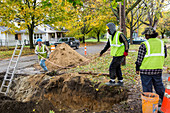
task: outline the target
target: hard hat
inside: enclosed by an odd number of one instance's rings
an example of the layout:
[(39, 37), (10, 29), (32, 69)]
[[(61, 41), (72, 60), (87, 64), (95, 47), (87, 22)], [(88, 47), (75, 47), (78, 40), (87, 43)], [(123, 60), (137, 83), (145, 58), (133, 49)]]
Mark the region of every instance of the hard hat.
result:
[(106, 29), (110, 29), (109, 28), (106, 24)]
[(39, 38), (38, 37), (37, 42), (42, 42), (42, 40), (43, 39)]

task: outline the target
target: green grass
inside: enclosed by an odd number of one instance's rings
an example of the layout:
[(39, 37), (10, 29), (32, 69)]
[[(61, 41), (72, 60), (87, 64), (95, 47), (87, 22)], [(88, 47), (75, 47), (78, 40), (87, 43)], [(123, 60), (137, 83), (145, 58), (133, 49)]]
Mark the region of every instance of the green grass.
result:
[(164, 38), (166, 39), (161, 39), (163, 40), (165, 44), (170, 44), (170, 39)]
[(167, 51), (167, 58), (165, 60), (164, 66), (165, 64), (165, 66), (170, 68), (170, 48), (168, 48)]
[[(85, 42), (97, 42), (99, 40), (95, 39), (89, 39), (85, 40)], [(101, 42), (109, 40), (107, 39), (100, 39)]]
[(128, 45), (131, 47), (128, 49), (133, 50), (138, 50), (140, 45)]
[[(110, 53), (107, 53), (102, 56), (103, 57), (98, 57), (98, 54), (95, 54), (97, 55), (91, 57), (90, 59), (90, 63), (86, 65), (82, 66), (77, 66), (79, 67), (68, 70), (68, 72), (88, 72), (92, 71), (90, 72), (101, 73), (108, 73), (109, 68), (112, 58), (112, 56), (110, 56)], [(138, 80), (138, 76), (140, 75), (136, 75), (135, 63), (137, 59), (137, 53), (139, 52), (129, 52), (129, 54), (126, 58), (126, 65), (124, 66), (122, 66), (123, 77), (125, 78), (125, 81), (129, 81), (129, 80), (133, 83), (135, 83), (136, 80)], [(164, 66), (166, 66), (170, 67), (170, 56), (168, 55), (168, 56), (165, 60), (165, 62)], [(138, 51), (139, 45), (132, 45), (130, 46), (131, 48), (129, 49), (137, 49)], [(99, 80), (99, 81), (103, 79), (107, 79), (109, 80), (108, 76), (107, 78), (106, 76), (105, 78), (101, 76), (101, 77), (98, 78), (97, 81)], [(91, 80), (96, 81), (96, 77), (95, 80), (91, 75), (90, 79), (93, 79)], [(170, 49), (168, 49), (168, 54), (170, 54)]]
[[(105, 54), (105, 55), (101, 57), (97, 57), (97, 54), (94, 58), (94, 55), (93, 57), (89, 64), (84, 66), (79, 66), (76, 68), (69, 70), (69, 72), (88, 72), (90, 71), (96, 73), (108, 73), (109, 68), (111, 60), (112, 60), (112, 55), (111, 57), (109, 53)], [(125, 81), (129, 81), (129, 80), (133, 83), (135, 83), (135, 80), (137, 75), (135, 73), (135, 61), (137, 57), (136, 58), (137, 54), (138, 53), (134, 53), (130, 52), (128, 57), (127, 58), (127, 62), (126, 66), (122, 66), (123, 77), (125, 78)], [(98, 78), (97, 81), (99, 80), (99, 81), (103, 79), (104, 79), (104, 77), (105, 76), (102, 76)], [(109, 77), (105, 77), (106, 78), (105, 79), (109, 80)], [(91, 79), (94, 81), (94, 80), (92, 77)]]
[[(8, 50), (8, 49), (5, 51), (0, 51), (0, 60), (6, 59), (7, 58), (11, 58), (14, 51), (15, 50)], [(29, 47), (24, 47), (23, 51), (22, 52), (22, 56), (34, 54), (34, 49), (29, 49)], [(17, 51), (16, 54), (19, 54), (19, 51)], [(16, 48), (14, 47), (9, 47), (12, 48)]]

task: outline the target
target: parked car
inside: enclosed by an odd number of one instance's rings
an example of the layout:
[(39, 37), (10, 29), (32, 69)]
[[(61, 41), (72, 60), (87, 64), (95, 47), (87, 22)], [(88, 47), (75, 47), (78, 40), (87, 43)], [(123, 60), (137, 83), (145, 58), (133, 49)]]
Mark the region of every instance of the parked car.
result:
[[(140, 44), (145, 41), (147, 40), (140, 37), (138, 37), (133, 39), (133, 44)], [(130, 43), (130, 39), (128, 39), (129, 44)]]
[(56, 46), (59, 44), (64, 43), (68, 44), (70, 47), (76, 47), (76, 49), (78, 49), (80, 45), (80, 41), (75, 39), (74, 37), (65, 37), (61, 38), (58, 40), (59, 41), (53, 44)]
[(133, 44), (141, 44), (143, 42), (147, 40), (140, 37), (136, 37), (138, 38), (133, 39)]

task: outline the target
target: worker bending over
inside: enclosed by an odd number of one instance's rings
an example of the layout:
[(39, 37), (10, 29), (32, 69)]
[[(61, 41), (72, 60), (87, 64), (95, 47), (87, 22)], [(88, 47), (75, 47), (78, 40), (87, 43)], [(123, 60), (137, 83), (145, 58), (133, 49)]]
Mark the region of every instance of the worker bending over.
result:
[(38, 38), (40, 39), (37, 39), (37, 43), (39, 44), (35, 47), (35, 52), (37, 56), (38, 54), (38, 59), (41, 67), (43, 68), (44, 72), (47, 72), (48, 70), (45, 64), (46, 58), (50, 58), (49, 57), (50, 52), (47, 46), (43, 44), (42, 43), (42, 39)]
[[(129, 43), (128, 45), (127, 39), (123, 33), (119, 31), (116, 31), (116, 27), (114, 23), (108, 23), (107, 25), (109, 29), (108, 30), (108, 34), (109, 32), (110, 36), (106, 45), (104, 49), (100, 52), (100, 57), (105, 52), (111, 47), (111, 56), (113, 56), (113, 59), (110, 65), (109, 72), (110, 77), (110, 81), (105, 85), (123, 85), (123, 79), (121, 69), (121, 63), (123, 62), (124, 58), (124, 57), (128, 55)], [(118, 83), (117, 84), (115, 83), (116, 75), (118, 79)]]

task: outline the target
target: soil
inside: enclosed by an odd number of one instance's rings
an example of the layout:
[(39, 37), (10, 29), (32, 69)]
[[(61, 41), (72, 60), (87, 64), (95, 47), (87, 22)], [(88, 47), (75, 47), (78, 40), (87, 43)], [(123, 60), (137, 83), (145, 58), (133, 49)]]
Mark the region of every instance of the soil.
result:
[[(89, 80), (86, 76), (77, 74), (78, 73), (73, 73), (71, 74), (66, 74), (58, 76), (55, 76), (51, 77), (44, 74), (45, 75), (34, 75), (26, 77), (21, 77), (17, 79), (16, 78), (17, 85), (13, 87), (9, 94), (18, 101), (23, 102), (27, 102), (25, 103), (32, 101), (36, 102), (41, 103), (45, 100), (50, 104), (46, 106), (48, 109), (49, 105), (52, 111), (60, 110), (68, 112), (78, 111), (77, 112), (85, 110), (87, 111), (94, 112), (99, 112), (107, 110), (109, 111), (111, 110), (113, 105), (122, 101), (123, 101), (127, 100), (128, 96), (128, 91), (126, 87), (114, 86), (116, 87), (103, 85), (100, 83), (95, 83)], [(39, 106), (43, 106), (45, 105), (41, 105)]]
[(5, 96), (1, 94), (0, 95), (0, 113), (22, 113), (24, 112), (29, 113), (29, 112), (31, 113), (33, 111), (35, 104), (34, 102), (24, 102), (26, 103), (22, 102), (19, 102), (9, 97)]
[[(57, 65), (63, 67), (71, 67), (79, 65), (84, 62), (88, 61), (88, 59), (78, 53), (74, 50), (68, 45), (64, 43), (60, 44), (59, 44), (54, 51), (54, 52), (51, 53), (49, 59), (50, 62), (46, 61), (46, 65), (48, 69), (48, 70), (52, 71), (53, 70), (59, 69), (61, 67), (57, 67)], [(35, 66), (37, 69), (41, 69), (42, 68), (38, 65), (40, 64), (36, 64)]]

